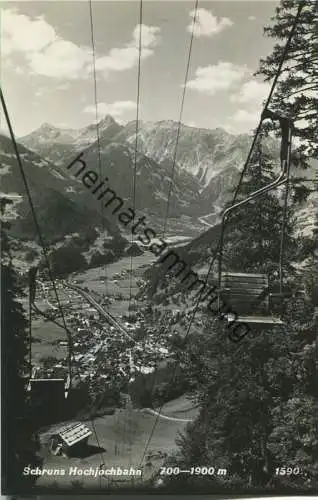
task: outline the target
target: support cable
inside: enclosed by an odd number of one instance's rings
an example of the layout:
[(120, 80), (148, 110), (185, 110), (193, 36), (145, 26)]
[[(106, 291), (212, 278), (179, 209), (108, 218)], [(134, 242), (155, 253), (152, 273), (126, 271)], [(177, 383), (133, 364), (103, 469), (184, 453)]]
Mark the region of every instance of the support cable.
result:
[[(138, 146), (139, 118), (140, 120), (140, 103), (141, 71), (142, 38), (143, 18), (143, 0), (139, 0), (139, 26), (138, 49), (138, 56), (137, 79), (136, 111), (135, 134), (134, 157), (133, 175), (132, 184), (132, 205), (133, 213), (135, 213), (136, 203), (136, 190), (137, 168)], [(133, 263), (134, 241), (134, 234), (132, 230), (131, 237), (130, 274), (129, 289), (129, 294), (128, 315), (130, 319), (132, 315), (131, 312), (136, 313), (130, 310), (133, 302), (134, 306), (136, 300), (133, 296)], [(133, 374), (130, 365), (129, 372), (129, 378), (130, 380)], [(126, 441), (125, 433), (126, 429), (124, 419), (124, 444)], [(130, 349), (129, 353), (130, 359), (132, 355)], [(129, 453), (131, 458), (131, 450)], [(129, 420), (129, 427), (130, 425), (130, 418)], [(129, 447), (130, 451), (131, 447)]]
[[(66, 324), (64, 312), (59, 298), (55, 281), (53, 275), (48, 257), (48, 253), (41, 231), (35, 210), (32, 198), (26, 177), (23, 165), (15, 137), (10, 118), (3, 93), (1, 86), (0, 89), (0, 99), (9, 130), (14, 150), (17, 160), (29, 203), (34, 221), (48, 270), (50, 279), (52, 283), (56, 299), (62, 320), (62, 324), (53, 321), (64, 330), (67, 336), (68, 344), (68, 362), (69, 380), (70, 382), (69, 391), (72, 387), (72, 362), (73, 342), (72, 335)], [(94, 422), (91, 423), (94, 429)]]
[(195, 29), (199, 0), (196, 0), (195, 3), (193, 17), (192, 28), (187, 62), (185, 76), (184, 80), (182, 97), (177, 129), (176, 141), (174, 151), (172, 166), (171, 176), (168, 193), (167, 201), (167, 205), (164, 223), (163, 232), (163, 237), (166, 232), (169, 213), (169, 207), (171, 199), (173, 184), (173, 180), (175, 171), (178, 148), (180, 136), (185, 98), (187, 87), (190, 65), (192, 50)]
[[(102, 169), (101, 152), (100, 135), (99, 126), (98, 103), (97, 83), (96, 62), (96, 54), (95, 43), (94, 28), (93, 15), (92, 0), (89, 0), (89, 13), (90, 21), (91, 41), (92, 51), (93, 69), (94, 91), (95, 118), (96, 124), (96, 132), (97, 142), (98, 158), (99, 174), (99, 178), (102, 179)], [(104, 205), (102, 200), (100, 201), (101, 215), (102, 227), (103, 235), (105, 238), (104, 209)], [(105, 287), (107, 293), (107, 275), (106, 264), (101, 268), (104, 272)]]
[[(102, 180), (102, 172), (101, 149), (100, 138), (99, 125), (98, 104), (97, 87), (96, 64), (96, 52), (95, 45), (94, 26), (93, 13), (92, 0), (89, 0), (89, 13), (90, 23), (91, 41), (92, 51), (93, 69), (94, 91), (95, 116), (98, 157), (99, 176)], [(103, 200), (101, 200), (100, 204), (101, 212), (102, 226), (103, 236), (105, 237), (104, 210)], [(107, 278), (106, 263), (102, 269), (104, 272), (105, 287), (107, 293)], [(91, 420), (94, 431), (95, 436), (99, 449), (100, 447), (99, 442), (94, 422), (95, 421)], [(100, 488), (101, 490), (102, 482), (102, 478), (103, 477), (99, 476)], [(102, 453), (103, 463), (104, 465), (104, 459)]]
[[(269, 105), (282, 69), (284, 63), (290, 47), (291, 42), (295, 32), (301, 12), (306, 2), (302, 1), (299, 5), (297, 12), (280, 61), (267, 99), (263, 110), (259, 124), (255, 132), (251, 147), (243, 169), (231, 204), (234, 205), (246, 170), (248, 166), (262, 126), (263, 116)], [(158, 412), (157, 417), (153, 425), (140, 462), (140, 467), (144, 460), (160, 417), (164, 402)], [(203, 291), (201, 291), (199, 295), (183, 341), (185, 342), (189, 334), (199, 306), (201, 301)], [(218, 245), (217, 249), (211, 259), (203, 290), (205, 290), (207, 284), (215, 261), (217, 259), (220, 249), (221, 240)], [(172, 385), (175, 378), (176, 372), (178, 365), (174, 370), (171, 378), (168, 384), (168, 387)]]
[(71, 369), (72, 369), (71, 362), (72, 340), (67, 332), (67, 328), (64, 313), (58, 294), (57, 289), (49, 261), (47, 249), (42, 235), (40, 226), (37, 217), (29, 188), (20, 154), (18, 148), (5, 100), (2, 89), (0, 86), (0, 99), (10, 134), (11, 139), (23, 182), (26, 192), (32, 215), (44, 256), (48, 270), (49, 275), (53, 288), (56, 299), (61, 315), (64, 329), (67, 334), (68, 344), (68, 367), (70, 378), (70, 385), (71, 383), (72, 376)]
[[(184, 80), (182, 97), (180, 109), (177, 129), (176, 140), (172, 164), (171, 178), (169, 186), (166, 210), (163, 229), (163, 237), (165, 234), (167, 229), (167, 225), (169, 213), (169, 207), (171, 200), (173, 181), (176, 163), (177, 154), (181, 130), (183, 113), (188, 79), (190, 66), (193, 43), (199, 0), (196, 0), (194, 6), (192, 26), (186, 69)], [(163, 335), (168, 330), (169, 324), (167, 321), (164, 327)], [(152, 393), (156, 383), (156, 375), (154, 375), (152, 386)]]
[[(143, 0), (140, 0), (139, 5), (139, 29), (138, 52), (138, 58), (137, 81), (137, 91), (136, 102), (137, 108), (136, 112), (135, 133), (134, 158), (133, 178), (132, 187), (132, 201), (133, 211), (135, 214), (136, 198), (136, 186), (137, 166), (138, 144), (139, 119), (140, 109), (140, 93), (141, 71), (141, 63), (142, 41), (142, 36), (143, 4)], [(132, 286), (133, 264), (133, 251), (134, 235), (132, 231), (131, 238), (131, 242), (130, 271), (130, 278), (129, 301), (128, 311), (130, 316), (130, 310), (132, 299)]]

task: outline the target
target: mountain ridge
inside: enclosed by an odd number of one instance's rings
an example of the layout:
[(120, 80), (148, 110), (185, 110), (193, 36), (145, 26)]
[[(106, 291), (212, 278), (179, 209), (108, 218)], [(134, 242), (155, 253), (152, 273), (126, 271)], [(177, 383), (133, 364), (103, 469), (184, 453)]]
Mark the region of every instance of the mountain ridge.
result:
[[(249, 143), (249, 136), (233, 136), (219, 127), (215, 130), (199, 129), (181, 124), (177, 155), (175, 154), (176, 136), (179, 124), (171, 120), (162, 120), (158, 122), (139, 122), (137, 141), (137, 150), (140, 158), (144, 156), (144, 163), (151, 162), (153, 169), (153, 182), (149, 184), (145, 178), (139, 179), (142, 185), (149, 195), (144, 208), (151, 209), (154, 197), (167, 198), (169, 191), (179, 199), (176, 203), (172, 203), (171, 215), (179, 215), (183, 211), (182, 207), (186, 207), (186, 215), (201, 216), (211, 212), (211, 208), (222, 204), (223, 194), (215, 192), (215, 185), (233, 184), (238, 177), (240, 168), (246, 156)], [(57, 165), (64, 165), (81, 151), (88, 148), (95, 151), (95, 158), (89, 153), (90, 165), (97, 164), (99, 160), (99, 154), (96, 147), (99, 142), (103, 150), (103, 166), (113, 162), (113, 158), (106, 154), (106, 146), (111, 143), (118, 145), (113, 147), (113, 151), (120, 150), (122, 144), (131, 147), (131, 153), (135, 149), (136, 141), (136, 121), (131, 121), (123, 126), (117, 124), (115, 120), (106, 115), (98, 124), (99, 134), (99, 141), (96, 140), (96, 125), (91, 125), (78, 130), (76, 137), (63, 143), (60, 142), (60, 136), (52, 141), (51, 136), (43, 137), (37, 142), (36, 135), (42, 133), (40, 129), (20, 139), (22, 143), (42, 156), (46, 157)], [(185, 183), (190, 184), (186, 179), (191, 179), (192, 193), (185, 194), (190, 202), (182, 203), (181, 192)], [(163, 193), (158, 180), (170, 175), (174, 169), (173, 188), (166, 183)], [(232, 149), (231, 158), (227, 158), (227, 151), (230, 147)], [(126, 175), (131, 175), (131, 169), (127, 167)], [(224, 151), (219, 151), (221, 144), (225, 144)], [(125, 174), (120, 165), (116, 168)], [(215, 153), (215, 159), (211, 153), (211, 148)], [(133, 153), (130, 160), (134, 162)]]
[[(136, 198), (142, 209), (155, 213), (165, 218), (167, 200), (170, 191), (169, 217), (185, 215), (200, 219), (210, 214), (217, 214), (231, 197), (230, 191), (237, 183), (249, 152), (252, 138), (249, 134), (231, 134), (220, 127), (211, 130), (181, 124), (179, 133), (179, 123), (172, 120), (139, 122), (136, 142), (136, 120), (131, 121), (124, 125), (120, 125), (110, 115), (106, 115), (98, 124), (99, 134), (99, 141), (96, 140), (96, 123), (77, 130), (77, 136), (67, 143), (53, 142), (50, 136), (36, 144), (36, 131), (32, 133), (33, 147), (41, 156), (46, 157), (59, 166), (66, 165), (83, 149), (90, 168), (96, 168), (99, 163), (99, 145), (101, 149), (102, 173), (109, 178), (114, 190), (123, 197), (132, 200), (130, 185), (133, 179), (134, 165), (136, 160), (137, 187), (138, 191)], [(263, 141), (263, 151), (271, 156), (279, 168), (279, 142), (270, 137)], [(311, 202), (311, 210), (306, 211), (307, 206), (302, 207), (302, 226), (304, 222), (304, 214), (313, 212)], [(25, 144), (30, 141), (30, 136), (26, 136), (20, 140)], [(137, 156), (135, 159), (135, 147), (137, 143)], [(178, 147), (176, 151), (177, 133), (178, 135)]]

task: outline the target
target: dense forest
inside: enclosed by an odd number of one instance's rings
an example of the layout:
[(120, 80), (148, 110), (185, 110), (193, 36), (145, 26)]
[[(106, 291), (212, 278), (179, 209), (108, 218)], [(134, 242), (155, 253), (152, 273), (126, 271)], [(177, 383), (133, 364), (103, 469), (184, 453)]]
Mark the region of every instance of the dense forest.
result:
[(1, 230), (0, 240), (1, 256), (1, 348), (2, 360), (1, 367), (2, 391), (2, 491), (25, 492), (32, 484), (34, 477), (22, 476), (23, 469), (26, 464), (40, 465), (41, 461), (37, 454), (39, 447), (34, 434), (36, 429), (32, 412), (32, 406), (26, 392), (26, 378), (29, 374), (28, 349), (27, 321), (21, 304), (19, 300), (23, 295), (19, 277), (12, 262), (12, 256), (8, 234), (11, 225), (3, 219), (5, 214), (5, 205), (11, 201), (2, 197), (1, 202), (0, 226)]

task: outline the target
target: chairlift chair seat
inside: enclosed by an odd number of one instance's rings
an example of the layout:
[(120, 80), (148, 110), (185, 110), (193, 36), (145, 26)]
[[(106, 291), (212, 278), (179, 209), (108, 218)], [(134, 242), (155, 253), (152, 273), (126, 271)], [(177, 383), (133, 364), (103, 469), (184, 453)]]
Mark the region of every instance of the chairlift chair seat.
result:
[(263, 274), (225, 272), (222, 273), (220, 295), (224, 303), (232, 308), (233, 313), (237, 313), (237, 317), (233, 314), (228, 314), (227, 317), (229, 323), (235, 319), (237, 323), (242, 322), (256, 326), (272, 326), (285, 324), (280, 318), (270, 313), (271, 307), (270, 300), (271, 294), (269, 290), (269, 284), (267, 275)]
[(52, 394), (60, 399), (67, 399), (69, 392), (70, 384), (69, 375), (66, 380), (63, 378), (30, 378), (28, 383), (27, 390), (36, 395), (41, 399), (45, 400), (52, 398)]

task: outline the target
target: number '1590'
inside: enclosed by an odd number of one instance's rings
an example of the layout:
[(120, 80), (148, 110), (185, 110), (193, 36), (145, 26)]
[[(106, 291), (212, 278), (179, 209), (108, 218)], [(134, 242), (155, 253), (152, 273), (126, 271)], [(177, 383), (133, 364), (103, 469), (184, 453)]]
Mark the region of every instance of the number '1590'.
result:
[(279, 467), (275, 469), (275, 474), (278, 475), (298, 475), (300, 472), (300, 468), (298, 467), (293, 467), (295, 468), (289, 467)]

